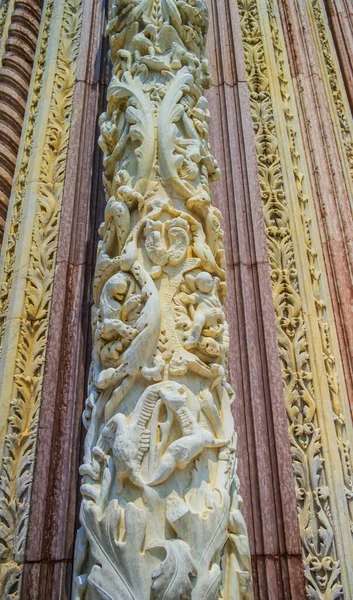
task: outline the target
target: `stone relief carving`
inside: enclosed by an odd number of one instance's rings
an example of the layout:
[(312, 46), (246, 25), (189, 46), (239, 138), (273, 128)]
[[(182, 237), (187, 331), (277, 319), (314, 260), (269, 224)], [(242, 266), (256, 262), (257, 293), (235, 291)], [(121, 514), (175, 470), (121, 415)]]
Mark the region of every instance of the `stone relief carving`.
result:
[(211, 82), (203, 49), (208, 22), (204, 0), (110, 0), (108, 24), (113, 72), (108, 91), (108, 109), (100, 118), (101, 135), (99, 141), (104, 154), (104, 182), (107, 199), (105, 219), (101, 226), (94, 284), (92, 318), (94, 344), (88, 394), (83, 419), (87, 430), (83, 463), (80, 468), (82, 501), (74, 567), (73, 598), (150, 599), (241, 599), (252, 598), (249, 551), (236, 474), (236, 441), (230, 407), (234, 395), (226, 380), (227, 368), (228, 332), (224, 314), (225, 284), (224, 250), (219, 211), (211, 206), (210, 183), (219, 176), (218, 166), (209, 149), (208, 134), (209, 111), (202, 91)]
[(332, 104), (336, 113), (342, 144), (347, 162), (351, 181), (353, 181), (353, 127), (352, 116), (350, 112), (345, 90), (339, 74), (339, 69), (334, 49), (332, 47), (332, 41), (328, 32), (328, 26), (325, 20), (324, 13), (324, 9), (320, 0), (310, 0), (310, 5), (313, 17), (312, 22), (316, 30), (324, 66), (327, 76), (327, 80), (331, 94)]
[(32, 96), (29, 113), (30, 117), (28, 120), (21, 159), (21, 170), (17, 178), (14, 183), (15, 197), (14, 201), (11, 207), (11, 211), (8, 217), (9, 221), (8, 233), (2, 247), (3, 265), (1, 277), (0, 298), (0, 357), (1, 359), (4, 333), (9, 304), (9, 298), (12, 286), (15, 260), (15, 250), (19, 235), (19, 229), (22, 217), (22, 212), (30, 159), (34, 142), (33, 133), (38, 111), (38, 105), (40, 98), (38, 91), (42, 85), (50, 31), (50, 25), (53, 12), (53, 2), (49, 2), (46, 9), (41, 36), (41, 46), (35, 66), (33, 89), (37, 91)]
[(301, 155), (298, 146), (293, 114), (290, 108), (291, 95), (289, 93), (288, 79), (284, 71), (283, 50), (279, 34), (279, 29), (272, 0), (267, 0), (267, 5), (278, 74), (278, 79), (280, 84), (283, 102), (283, 110), (286, 120), (288, 137), (291, 153), (293, 171), (295, 175), (298, 205), (300, 212), (304, 234), (303, 238), (307, 253), (312, 290), (315, 300), (315, 305), (320, 334), (320, 340), (332, 410), (344, 484), (344, 491), (347, 503), (350, 530), (353, 531), (353, 492), (351, 447), (346, 422), (343, 395), (341, 384), (337, 368), (335, 352), (332, 342), (332, 334), (329, 322), (327, 304), (322, 284), (322, 275), (319, 264), (318, 255), (313, 242), (311, 219), (307, 209), (309, 199), (306, 188), (306, 179), (301, 169)]
[[(271, 273), (281, 363), (297, 498), (299, 520), (308, 597), (318, 599), (343, 597), (342, 573), (335, 540), (336, 533), (332, 515), (331, 492), (327, 480), (321, 429), (326, 424), (318, 419), (318, 407), (322, 400), (314, 383), (314, 371), (320, 369), (327, 382), (327, 391), (332, 411), (327, 417), (334, 425), (338, 458), (334, 466), (337, 472), (341, 471), (344, 488), (339, 500), (347, 503), (347, 523), (351, 525), (352, 465), (349, 437), (343, 409), (344, 395), (341, 388), (330, 328), (327, 303), (325, 299), (317, 251), (314, 246), (311, 218), (308, 208), (309, 200), (296, 128), (288, 74), (285, 69), (285, 51), (282, 46), (276, 6), (273, 0), (266, 0), (265, 5), (269, 26), (265, 31), (272, 43), (274, 60), (267, 64), (261, 17), (257, 0), (238, 0), (256, 146)], [(295, 253), (295, 232), (290, 219), (289, 199), (286, 193), (284, 165), (280, 150), (274, 104), (275, 95), (270, 85), (269, 69), (278, 82), (280, 96), (277, 106), (283, 109), (291, 167), (295, 186), (297, 204), (293, 207), (302, 226), (300, 241), (306, 251), (308, 278), (303, 282), (299, 277), (299, 268)], [(321, 350), (320, 367), (314, 364), (302, 299), (304, 295), (301, 284), (314, 300), (318, 333), (315, 339)]]
[(3, 37), (5, 25), (7, 14), (9, 2), (9, 0), (1, 0), (0, 5), (0, 34), (1, 46), (3, 43)]
[[(58, 48), (49, 114), (44, 131), (46, 138), (45, 149), (40, 159), (40, 174), (35, 221), (29, 251), (30, 258), (21, 320), (14, 378), (0, 479), (0, 597), (19, 598), (21, 586), (22, 566), (25, 554), (38, 425), (50, 311), (61, 203), (63, 193), (72, 111), (76, 61), (78, 52), (82, 14), (82, 0), (66, 0), (62, 10), (61, 34)], [(9, 294), (12, 286), (15, 246), (18, 238), (29, 165), (29, 160), (34, 141), (34, 130), (38, 116), (41, 83), (46, 66), (45, 61), (53, 27), (54, 0), (46, 3), (41, 39), (41, 47), (36, 68), (29, 122), (24, 141), (22, 168), (18, 177), (8, 236), (6, 241), (1, 291), (0, 334), (5, 329)]]
[[(0, 119), (1, 129), (3, 133), (0, 145), (0, 245), (2, 242), (8, 207), (15, 169), (31, 78), (32, 69), (35, 55), (42, 10), (42, 2), (38, 0), (30, 0), (23, 2), (16, 0), (9, 10), (7, 32), (4, 28), (4, 22), (7, 10), (7, 3), (0, 8), (0, 85), (3, 91), (0, 101)], [(1, 38), (1, 30), (4, 30), (4, 40)]]

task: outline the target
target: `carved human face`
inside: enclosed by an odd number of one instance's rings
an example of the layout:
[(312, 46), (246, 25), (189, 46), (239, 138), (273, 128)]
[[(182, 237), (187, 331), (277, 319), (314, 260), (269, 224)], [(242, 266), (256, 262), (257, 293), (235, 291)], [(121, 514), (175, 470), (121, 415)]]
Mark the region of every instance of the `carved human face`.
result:
[(198, 290), (206, 294), (212, 292), (214, 287), (214, 280), (212, 276), (210, 274), (206, 272), (201, 272), (203, 273), (198, 274), (195, 280), (195, 283)]
[(126, 292), (128, 288), (128, 281), (119, 273), (118, 275), (114, 276), (111, 280), (110, 284), (111, 290), (111, 295), (116, 299), (121, 299), (124, 295)]

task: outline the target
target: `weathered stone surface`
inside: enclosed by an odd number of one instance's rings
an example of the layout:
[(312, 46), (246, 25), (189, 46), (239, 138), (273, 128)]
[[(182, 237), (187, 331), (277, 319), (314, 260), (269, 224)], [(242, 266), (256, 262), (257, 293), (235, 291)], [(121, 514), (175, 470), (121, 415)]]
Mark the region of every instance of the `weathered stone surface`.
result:
[(46, 4), (40, 32), (40, 47), (21, 145), (14, 188), (12, 193), (1, 261), (1, 317), (2, 351), (0, 363), (1, 463), (0, 496), (0, 595), (18, 597), (20, 593), (23, 564), (25, 559), (38, 434), (47, 344), (60, 218), (60, 213), (72, 112), (72, 95), (75, 78), (75, 67), (80, 31), (81, 1), (72, 0), (57, 4), (50, 0)]

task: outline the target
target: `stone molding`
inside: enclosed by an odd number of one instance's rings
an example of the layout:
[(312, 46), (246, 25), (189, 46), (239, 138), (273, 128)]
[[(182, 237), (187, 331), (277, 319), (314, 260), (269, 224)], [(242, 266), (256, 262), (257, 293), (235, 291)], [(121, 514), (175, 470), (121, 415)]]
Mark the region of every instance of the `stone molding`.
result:
[[(3, 44), (3, 52), (1, 57), (0, 76), (0, 85), (1, 89), (0, 100), (0, 245), (1, 245), (5, 224), (8, 204), (10, 196), (26, 107), (41, 17), (42, 0), (15, 0), (7, 16), (7, 20), (10, 20)], [(6, 2), (1, 8), (0, 19), (0, 29), (7, 6)]]
[(213, 86), (208, 94), (212, 116), (210, 127), (211, 145), (220, 161), (223, 177), (214, 184), (214, 200), (224, 216), (225, 244), (228, 272), (228, 290), (227, 313), (231, 329), (236, 332), (231, 340), (229, 359), (231, 381), (236, 393), (236, 400), (233, 407), (238, 436), (239, 472), (244, 500), (244, 514), (248, 527), (250, 541), (255, 597), (263, 599), (306, 598), (305, 591), (300, 537), (286, 417), (271, 288), (270, 273), (255, 148), (238, 10), (237, 4), (231, 1), (219, 2), (215, 0), (209, 4), (211, 26), (207, 54), (210, 60)]
[(35, 468), (23, 578), (23, 588), (35, 598), (62, 600), (70, 596), (73, 554), (77, 525), (76, 519), (79, 500), (79, 482), (78, 467), (82, 458), (82, 413), (87, 376), (90, 360), (90, 308), (93, 271), (96, 255), (97, 230), (103, 216), (105, 202), (101, 180), (101, 157), (98, 152), (96, 133), (97, 115), (103, 111), (106, 92), (105, 67), (107, 60), (107, 41), (104, 35), (104, 1), (84, 0), (82, 12), (82, 31), (76, 69), (76, 79), (65, 182), (63, 194), (56, 264), (53, 285), (53, 303), (49, 322)]
[(335, 47), (340, 64), (342, 75), (344, 79), (346, 92), (349, 99), (351, 110), (353, 110), (353, 10), (351, 0), (324, 0), (324, 5), (326, 8), (327, 15), (332, 35), (335, 43)]
[(13, 5), (15, 0), (2, 0), (0, 4), (0, 67), (2, 60), (2, 56), (4, 52), (6, 40), (7, 38), (7, 33), (10, 22)]
[[(11, 591), (18, 598), (21, 582), (22, 565), (24, 561), (40, 408), (47, 336), (50, 312), (63, 186), (65, 177), (68, 139), (71, 125), (73, 91), (82, 9), (81, 0), (70, 0), (59, 2), (48, 0), (45, 4), (41, 34), (44, 45), (40, 46), (34, 79), (40, 74), (41, 85), (32, 89), (29, 112), (22, 147), (24, 162), (19, 161), (4, 246), (11, 249), (11, 230), (14, 226), (18, 240), (11, 253), (4, 256), (2, 276), (10, 274), (12, 282), (4, 331), (3, 353), (0, 366), (2, 391), (1, 400), (2, 423), (7, 422), (7, 430), (2, 429), (2, 445), (3, 449), (0, 494), (1, 591), (4, 596)], [(13, 259), (13, 266), (9, 269), (6, 262)], [(32, 150), (27, 167), (28, 154)]]
[[(352, 266), (352, 256), (353, 224), (350, 192), (341, 164), (341, 157), (337, 143), (335, 127), (326, 98), (325, 86), (322, 78), (317, 76), (320, 71), (319, 58), (308, 15), (299, 2), (290, 2), (286, 1), (279, 6), (283, 23), (289, 23), (283, 29), (291, 68), (294, 91), (296, 97), (300, 122), (315, 204), (330, 290), (331, 299), (334, 311), (348, 395), (351, 400), (353, 393), (353, 323), (351, 306), (353, 301)], [(308, 35), (301, 35), (304, 28)]]
[[(309, 179), (287, 59), (279, 21), (277, 5), (271, 0), (246, 2), (239, 0), (242, 21), (244, 49), (252, 107), (253, 118), (273, 286), (273, 295), (278, 327), (278, 335), (293, 461), (308, 594), (313, 598), (324, 598), (329, 593), (351, 595), (352, 583), (346, 564), (347, 556), (352, 556), (352, 540), (348, 525), (351, 521), (351, 468), (350, 443), (352, 439), (351, 420), (325, 271)], [(326, 545), (314, 532), (325, 530)]]
[(352, 213), (353, 211), (353, 119), (339, 64), (326, 13), (322, 0), (307, 0), (306, 3), (314, 38), (317, 48), (317, 53), (320, 64), (322, 77), (326, 91), (327, 100), (330, 110), (332, 120), (335, 125), (335, 133), (337, 137), (337, 146), (340, 153), (342, 166), (350, 196)]

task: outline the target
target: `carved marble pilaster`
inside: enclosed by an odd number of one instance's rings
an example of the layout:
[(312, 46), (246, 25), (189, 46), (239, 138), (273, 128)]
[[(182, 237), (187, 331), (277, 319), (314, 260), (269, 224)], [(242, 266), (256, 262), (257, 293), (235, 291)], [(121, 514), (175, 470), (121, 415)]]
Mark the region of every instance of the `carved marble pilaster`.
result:
[(107, 204), (100, 234), (93, 294), (93, 357), (84, 420), (87, 431), (82, 476), (81, 528), (77, 537), (73, 598), (89, 598), (96, 594), (116, 599), (149, 598), (210, 600), (248, 598), (252, 597), (248, 543), (236, 478), (236, 443), (230, 406), (233, 394), (226, 380), (227, 366), (228, 330), (224, 314), (225, 282), (223, 234), (220, 228), (220, 213), (211, 205), (210, 184), (219, 174), (217, 163), (210, 153), (208, 139), (209, 113), (203, 91), (209, 84), (208, 66), (204, 56), (204, 39), (209, 21), (204, 1), (188, 2), (170, 0), (123, 2), (111, 0), (108, 21), (113, 72), (108, 91), (108, 108), (100, 120)]
[(352, 462), (350, 451), (352, 440), (352, 426), (335, 325), (317, 223), (314, 202), (285, 47), (280, 24), (277, 3), (272, 0), (239, 0), (245, 58), (258, 160), (258, 169), (261, 188), (271, 270), (274, 305), (278, 330), (278, 339), (291, 446), (307, 589), (309, 597), (319, 599), (329, 597), (350, 597), (352, 593), (352, 577), (348, 566), (352, 552)]
[(21, 576), (26, 547), (28, 523), (36, 449), (43, 377), (52, 295), (63, 186), (65, 178), (68, 140), (71, 124), (73, 93), (82, 8), (81, 0), (64, 0), (60, 2), (47, 0), (43, 6), (44, 16), (41, 27), (33, 85), (30, 91), (29, 108), (24, 128), (9, 209), (1, 262), (1, 292), (5, 301), (2, 305), (3, 349), (0, 364), (1, 403), (0, 408), (1, 479), (0, 492), (0, 596), (5, 597), (10, 594), (16, 599), (20, 596)]
[(326, 9), (331, 30), (340, 64), (341, 71), (344, 79), (346, 92), (350, 102), (351, 110), (353, 110), (353, 7), (350, 0), (324, 0), (324, 5)]
[(2, 240), (11, 189), (21, 135), (23, 122), (37, 41), (41, 15), (42, 0), (16, 0), (13, 7), (10, 24), (8, 29), (0, 71), (0, 86), (1, 90), (0, 99), (0, 245)]
[(350, 191), (351, 209), (353, 214), (353, 118), (344, 84), (337, 55), (329, 25), (323, 0), (306, 0), (306, 7), (309, 17), (309, 21), (317, 49), (322, 77), (325, 88), (327, 100), (332, 120), (335, 125), (335, 132), (337, 140), (337, 146), (341, 156), (341, 162), (347, 185)]

